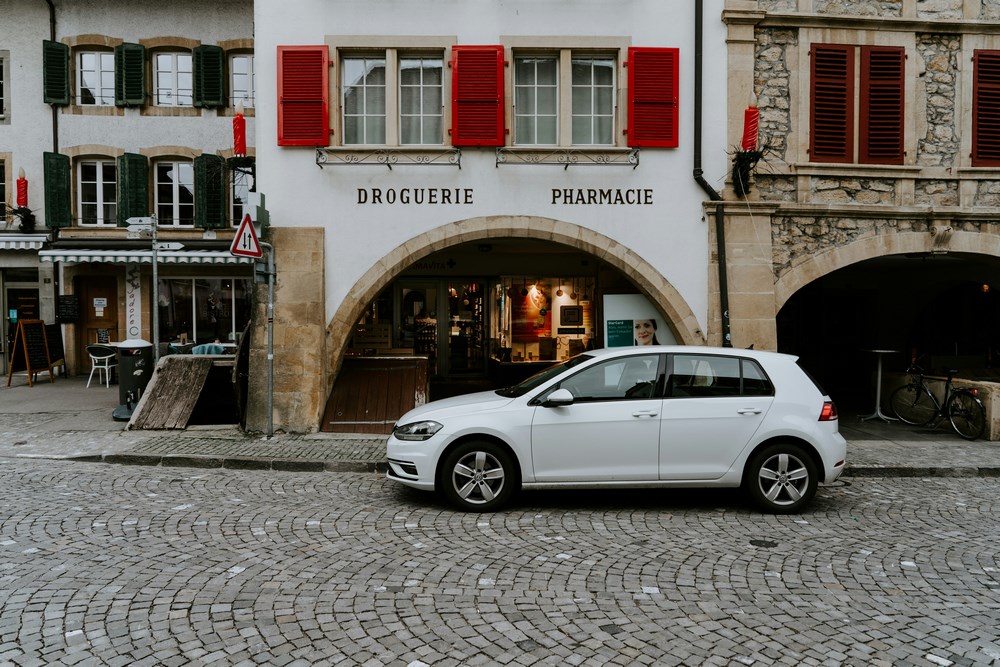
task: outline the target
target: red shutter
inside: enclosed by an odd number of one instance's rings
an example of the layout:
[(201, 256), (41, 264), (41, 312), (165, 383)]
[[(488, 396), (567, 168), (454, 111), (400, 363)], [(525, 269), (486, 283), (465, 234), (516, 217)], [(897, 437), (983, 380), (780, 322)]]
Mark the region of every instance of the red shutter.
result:
[(325, 146), (329, 144), (329, 116), (328, 97), (329, 93), (328, 46), (278, 46), (277, 78), (278, 92), (278, 146)]
[(854, 47), (846, 45), (822, 45), (814, 44), (811, 49), (810, 160), (814, 162), (829, 162), (846, 163), (853, 162), (853, 113)]
[(504, 101), (504, 47), (491, 46), (452, 46), (452, 127), (451, 134), (452, 144), (456, 146), (503, 146), (505, 142)]
[(903, 128), (905, 55), (903, 47), (872, 47), (862, 47), (861, 56), (861, 75), (859, 140), (859, 162), (871, 164), (903, 164), (904, 159)]
[(677, 147), (679, 143), (678, 97), (679, 85), (679, 48), (630, 47), (628, 51), (628, 118), (627, 137), (629, 147)]
[(972, 165), (978, 167), (993, 167), (1000, 166), (1000, 51), (975, 50), (974, 55), (973, 110), (973, 132)]

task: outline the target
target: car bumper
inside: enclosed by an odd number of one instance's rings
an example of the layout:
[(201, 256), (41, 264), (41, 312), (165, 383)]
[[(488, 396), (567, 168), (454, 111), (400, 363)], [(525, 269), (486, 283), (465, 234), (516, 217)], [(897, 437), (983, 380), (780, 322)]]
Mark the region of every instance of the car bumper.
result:
[(387, 443), (387, 458), (389, 466), (386, 476), (389, 479), (417, 489), (433, 491), (435, 487), (435, 480), (434, 459), (426, 449), (426, 443), (403, 442), (391, 436)]

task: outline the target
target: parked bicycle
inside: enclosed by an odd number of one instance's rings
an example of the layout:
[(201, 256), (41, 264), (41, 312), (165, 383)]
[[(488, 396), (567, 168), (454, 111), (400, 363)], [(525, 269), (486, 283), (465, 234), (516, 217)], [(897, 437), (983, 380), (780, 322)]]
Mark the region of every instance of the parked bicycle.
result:
[(913, 363), (906, 371), (910, 376), (908, 383), (895, 390), (890, 397), (890, 408), (899, 419), (905, 423), (918, 426), (935, 425), (943, 418), (947, 418), (954, 431), (960, 436), (968, 440), (975, 440), (983, 434), (986, 425), (985, 408), (975, 389), (962, 387), (952, 388), (952, 381), (957, 371), (948, 369), (943, 399), (940, 403), (937, 398), (929, 389), (924, 378), (924, 369)]

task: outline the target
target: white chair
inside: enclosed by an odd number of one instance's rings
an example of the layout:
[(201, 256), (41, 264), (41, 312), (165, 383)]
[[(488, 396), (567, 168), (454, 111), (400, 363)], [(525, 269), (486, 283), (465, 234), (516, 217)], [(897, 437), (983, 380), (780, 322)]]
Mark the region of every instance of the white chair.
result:
[(89, 389), (94, 373), (97, 372), (100, 384), (102, 372), (104, 376), (104, 382), (109, 389), (110, 387), (110, 375), (111, 369), (117, 366), (117, 353), (116, 349), (110, 346), (97, 344), (87, 345), (86, 349), (91, 359), (92, 367), (87, 385)]

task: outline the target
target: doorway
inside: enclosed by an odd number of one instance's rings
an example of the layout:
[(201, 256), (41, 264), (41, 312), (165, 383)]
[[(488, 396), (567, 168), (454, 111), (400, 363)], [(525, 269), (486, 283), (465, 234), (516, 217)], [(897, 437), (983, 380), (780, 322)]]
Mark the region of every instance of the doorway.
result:
[(4, 373), (8, 372), (16, 329), (19, 321), (40, 319), (39, 302), (39, 291), (37, 287), (8, 282), (5, 286), (2, 302), (4, 311), (3, 330), (3, 340), (6, 341), (1, 352), (2, 366)]
[(85, 347), (90, 344), (121, 341), (118, 329), (118, 282), (116, 276), (82, 276), (75, 279), (75, 293), (80, 295), (81, 316), (77, 341), (77, 358), (83, 360), (88, 359)]
[(423, 279), (405, 279), (398, 282), (396, 297), (398, 308), (395, 319), (399, 329), (395, 332), (397, 347), (412, 349), (414, 354), (428, 357), (428, 373), (433, 379), (468, 379), (485, 377), (487, 372), (486, 355), (486, 317), (483, 285), (489, 282), (485, 279), (449, 279), (445, 280)]

